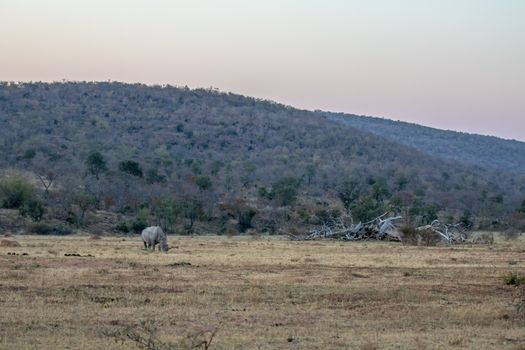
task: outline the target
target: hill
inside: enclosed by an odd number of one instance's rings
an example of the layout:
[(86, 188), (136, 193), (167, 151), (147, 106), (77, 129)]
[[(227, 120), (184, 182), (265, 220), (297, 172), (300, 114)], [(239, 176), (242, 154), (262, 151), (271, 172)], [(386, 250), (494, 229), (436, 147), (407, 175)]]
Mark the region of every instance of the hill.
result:
[[(3, 169), (17, 170), (38, 185), (33, 195), (47, 208), (44, 220), (62, 220), (73, 225), (86, 225), (91, 220), (89, 214), (96, 209), (123, 214), (120, 229), (137, 228), (145, 224), (160, 223), (165, 227), (183, 229), (190, 233), (200, 225), (214, 232), (241, 232), (254, 227), (260, 231), (276, 232), (289, 226), (300, 227), (320, 223), (344, 211), (350, 211), (355, 220), (365, 220), (390, 208), (402, 213), (409, 221), (426, 222), (438, 216), (452, 220), (478, 218), (480, 223), (500, 222), (516, 208), (525, 195), (525, 181), (512, 173), (440, 158), (376, 134), (331, 120), (323, 114), (296, 109), (275, 103), (218, 91), (167, 86), (148, 86), (139, 84), (67, 82), (63, 83), (0, 83), (0, 164)], [(4, 192), (3, 207), (28, 206), (7, 200)], [(12, 178), (5, 178), (3, 187), (14, 186)]]
[(390, 120), (381, 118), (360, 116), (348, 114), (322, 113), (326, 118), (384, 137), (390, 140), (413, 148), (430, 155), (507, 172), (521, 173), (525, 172), (525, 143), (514, 140), (507, 140), (491, 136), (485, 136), (460, 132), (440, 130), (411, 123)]

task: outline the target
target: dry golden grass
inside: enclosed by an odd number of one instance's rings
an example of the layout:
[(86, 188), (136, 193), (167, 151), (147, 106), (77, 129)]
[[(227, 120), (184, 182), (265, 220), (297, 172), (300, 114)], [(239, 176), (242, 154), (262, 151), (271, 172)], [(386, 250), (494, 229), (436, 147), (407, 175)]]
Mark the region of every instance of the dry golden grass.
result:
[(118, 343), (106, 334), (150, 320), (158, 329), (158, 339), (167, 342), (177, 342), (202, 330), (219, 329), (210, 349), (439, 349), (451, 348), (472, 349), (523, 349), (525, 345), (525, 323), (514, 307), (515, 287), (504, 285), (503, 276), (511, 272), (525, 275), (525, 242), (498, 242), (493, 246), (412, 247), (380, 242), (343, 243), (339, 242), (293, 242), (280, 238), (171, 237), (170, 244), (176, 248), (167, 253), (144, 251), (139, 237), (127, 238), (52, 237), (16, 236), (21, 247), (0, 247), (0, 349), (102, 349), (126, 349), (135, 347), (134, 342)]

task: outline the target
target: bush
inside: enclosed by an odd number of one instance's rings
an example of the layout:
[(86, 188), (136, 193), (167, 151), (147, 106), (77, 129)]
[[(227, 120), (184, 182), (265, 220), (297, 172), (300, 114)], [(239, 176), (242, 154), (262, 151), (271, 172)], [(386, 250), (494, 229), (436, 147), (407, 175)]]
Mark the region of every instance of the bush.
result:
[(51, 235), (53, 231), (53, 227), (45, 223), (36, 223), (38, 224), (34, 224), (29, 227), (29, 232), (40, 235)]
[(160, 224), (164, 228), (171, 230), (181, 212), (180, 206), (178, 202), (172, 199), (162, 199), (158, 204), (155, 209), (154, 214), (156, 219)]
[(76, 192), (73, 196), (73, 202), (78, 208), (79, 213), (75, 214), (74, 217), (76, 220), (75, 224), (80, 225), (85, 225), (85, 214), (89, 211), (95, 208), (96, 204), (97, 204), (97, 200), (94, 195), (90, 193), (81, 191), (83, 192)]
[(31, 233), (39, 235), (68, 235), (73, 233), (71, 229), (67, 227), (59, 226), (53, 226), (46, 223), (37, 223), (30, 226), (29, 227), (28, 231)]
[(29, 200), (24, 206), (20, 208), (20, 214), (23, 216), (29, 216), (34, 222), (38, 222), (42, 219), (45, 212), (45, 208), (42, 202), (38, 200)]
[(202, 190), (207, 190), (211, 188), (212, 184), (212, 183), (209, 177), (207, 176), (200, 176), (196, 178), (195, 182), (198, 187)]
[(475, 236), (472, 242), (476, 244), (493, 244), (494, 242), (494, 235), (491, 233), (483, 233), (476, 237)]
[(123, 161), (119, 163), (119, 170), (123, 172), (127, 173), (133, 176), (142, 178), (143, 176), (143, 172), (141, 167), (139, 163), (135, 161), (127, 160), (128, 161)]
[(53, 234), (58, 235), (68, 235), (73, 233), (73, 230), (68, 227), (64, 226), (57, 226), (53, 228)]
[(128, 223), (123, 222), (116, 225), (115, 230), (119, 231), (120, 232), (127, 233), (131, 230), (130, 229), (127, 224)]
[(431, 229), (430, 228), (426, 228), (418, 231), (422, 243), (427, 246), (435, 245), (441, 241), (441, 239), (439, 235)]
[(516, 274), (517, 273), (510, 273), (504, 277), (504, 281), (506, 285), (511, 285), (516, 286), (525, 285), (525, 276), (521, 276)]
[(151, 169), (147, 170), (146, 175), (146, 181), (148, 184), (159, 183), (164, 183), (166, 182), (166, 178), (164, 175), (160, 175), (158, 172), (158, 170), (154, 168), (155, 169)]
[(352, 214), (353, 218), (357, 221), (364, 222), (371, 220), (376, 217), (382, 214), (386, 209), (382, 201), (378, 201), (374, 198), (370, 197), (365, 197), (358, 200), (353, 206), (352, 210)]
[(317, 209), (315, 212), (315, 224), (319, 225), (326, 224), (330, 223), (341, 217), (341, 212), (337, 209)]
[(131, 223), (130, 227), (132, 231), (136, 233), (140, 233), (143, 230), (148, 226), (147, 222), (142, 218), (137, 218), (136, 220)]
[(273, 184), (271, 197), (276, 199), (281, 206), (286, 206), (294, 204), (297, 198), (298, 190), (302, 182), (302, 180), (291, 177), (287, 177)]
[(20, 176), (9, 176), (1, 179), (0, 182), (0, 198), (2, 207), (10, 209), (15, 208), (20, 208), (27, 202), (31, 199), (33, 191), (33, 187), (27, 180)]
[(405, 225), (400, 228), (400, 232), (401, 232), (403, 236), (402, 241), (404, 244), (411, 245), (418, 245), (419, 241), (419, 233), (415, 227), (411, 225)]
[(502, 232), (503, 238), (506, 240), (517, 240), (520, 235), (520, 234), (519, 230), (512, 228), (510, 228)]
[(253, 209), (252, 210), (251, 208), (240, 211), (239, 215), (238, 226), (240, 232), (244, 232), (247, 230), (252, 228), (252, 220), (256, 213), (257, 212)]

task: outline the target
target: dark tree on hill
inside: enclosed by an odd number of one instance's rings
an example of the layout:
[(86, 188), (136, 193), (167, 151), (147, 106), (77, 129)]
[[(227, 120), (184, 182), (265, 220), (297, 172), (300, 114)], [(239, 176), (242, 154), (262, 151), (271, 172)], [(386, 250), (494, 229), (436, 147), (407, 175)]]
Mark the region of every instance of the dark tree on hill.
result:
[(85, 162), (85, 165), (87, 169), (88, 173), (89, 173), (94, 176), (98, 180), (101, 174), (106, 172), (107, 171), (107, 167), (106, 162), (103, 156), (100, 152), (94, 151), (89, 154)]
[(146, 172), (146, 178), (145, 176), (146, 181), (148, 184), (159, 183), (165, 183), (166, 181), (166, 176), (159, 174), (158, 170), (154, 168), (155, 169), (148, 169)]
[(143, 176), (143, 172), (141, 167), (138, 162), (130, 160), (126, 160), (119, 163), (119, 170), (125, 173), (127, 173), (133, 176), (142, 178)]
[(196, 185), (198, 186), (200, 190), (207, 190), (211, 188), (212, 184), (212, 183), (209, 177), (207, 176), (198, 176), (195, 181)]
[(272, 189), (272, 198), (276, 200), (279, 204), (285, 206), (294, 204), (297, 198), (298, 190), (301, 184), (302, 180), (292, 177), (286, 177), (273, 184)]
[(384, 213), (386, 209), (385, 205), (381, 202), (377, 201), (374, 197), (363, 197), (358, 200), (353, 207), (352, 211), (352, 215), (355, 221), (362, 222), (367, 222), (375, 218)]
[(72, 200), (74, 204), (78, 207), (77, 224), (82, 226), (85, 222), (85, 214), (89, 211), (95, 208), (96, 204), (96, 198), (92, 194), (85, 192), (76, 192), (73, 196)]
[(356, 200), (358, 200), (362, 192), (362, 188), (358, 181), (354, 180), (344, 181), (338, 192), (339, 199), (340, 199), (347, 212), (350, 213), (354, 205)]

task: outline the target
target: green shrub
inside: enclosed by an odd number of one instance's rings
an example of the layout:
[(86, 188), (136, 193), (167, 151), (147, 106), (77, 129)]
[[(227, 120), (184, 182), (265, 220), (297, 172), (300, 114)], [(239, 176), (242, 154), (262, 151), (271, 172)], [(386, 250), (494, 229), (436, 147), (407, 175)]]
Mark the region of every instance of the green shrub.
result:
[(137, 218), (136, 220), (132, 222), (130, 226), (132, 232), (139, 233), (143, 230), (148, 226), (148, 223), (142, 218)]
[(372, 197), (363, 197), (358, 200), (353, 206), (352, 210), (352, 214), (353, 218), (357, 221), (366, 222), (375, 218), (382, 214), (386, 209), (383, 202), (379, 201)]
[(155, 169), (151, 169), (147, 170), (146, 175), (146, 181), (148, 184), (159, 183), (164, 183), (166, 182), (166, 178), (164, 175), (160, 175), (158, 172), (158, 170), (154, 168)]
[(34, 234), (41, 235), (51, 235), (53, 232), (53, 227), (48, 224), (44, 223), (37, 223), (30, 226), (29, 227), (29, 232)]
[(36, 223), (28, 227), (29, 232), (34, 234), (41, 235), (68, 235), (72, 233), (72, 231), (70, 228), (62, 226), (53, 226), (46, 223)]
[(101, 174), (108, 171), (107, 167), (106, 162), (102, 154), (99, 152), (94, 151), (89, 154), (85, 162), (85, 166), (86, 166), (88, 172), (96, 177), (96, 179), (99, 179), (100, 174)]
[(207, 190), (211, 188), (212, 184), (211, 179), (207, 176), (198, 176), (195, 181), (196, 185), (202, 190)]
[(403, 235), (402, 241), (404, 244), (411, 245), (418, 245), (419, 239), (419, 233), (415, 227), (411, 225), (405, 225), (400, 228), (400, 231)]
[(38, 200), (29, 200), (24, 206), (19, 209), (22, 216), (29, 216), (34, 222), (38, 222), (42, 219), (45, 212), (45, 208), (42, 202)]
[(244, 210), (243, 210), (239, 212), (238, 227), (240, 232), (244, 232), (249, 229), (252, 228), (252, 220), (256, 213), (255, 209), (249, 208)]
[(281, 206), (286, 206), (294, 204), (297, 198), (298, 190), (302, 182), (301, 179), (290, 177), (286, 177), (273, 184), (272, 189), (271, 197), (277, 200)]
[(521, 276), (516, 274), (517, 273), (509, 273), (508, 275), (504, 276), (504, 281), (506, 285), (511, 285), (516, 286), (525, 285), (525, 276)]
[(125, 233), (128, 233), (130, 230), (126, 222), (122, 222), (118, 224), (117, 224), (115, 228), (115, 230)]
[(142, 178), (143, 176), (143, 172), (141, 167), (139, 163), (135, 161), (130, 160), (126, 160), (119, 163), (119, 170), (126, 173), (130, 174), (130, 175)]
[(20, 176), (16, 175), (14, 176), (10, 176), (0, 179), (0, 199), (2, 207), (10, 209), (15, 208), (20, 208), (27, 202), (31, 199), (33, 191), (33, 187), (27, 180)]
[(53, 234), (56, 235), (68, 235), (73, 233), (73, 231), (71, 228), (64, 226), (55, 226), (53, 229)]
[(267, 187), (262, 187), (264, 186), (258, 188), (258, 196), (261, 198), (265, 198), (270, 200), (273, 199), (272, 193), (265, 188)]

